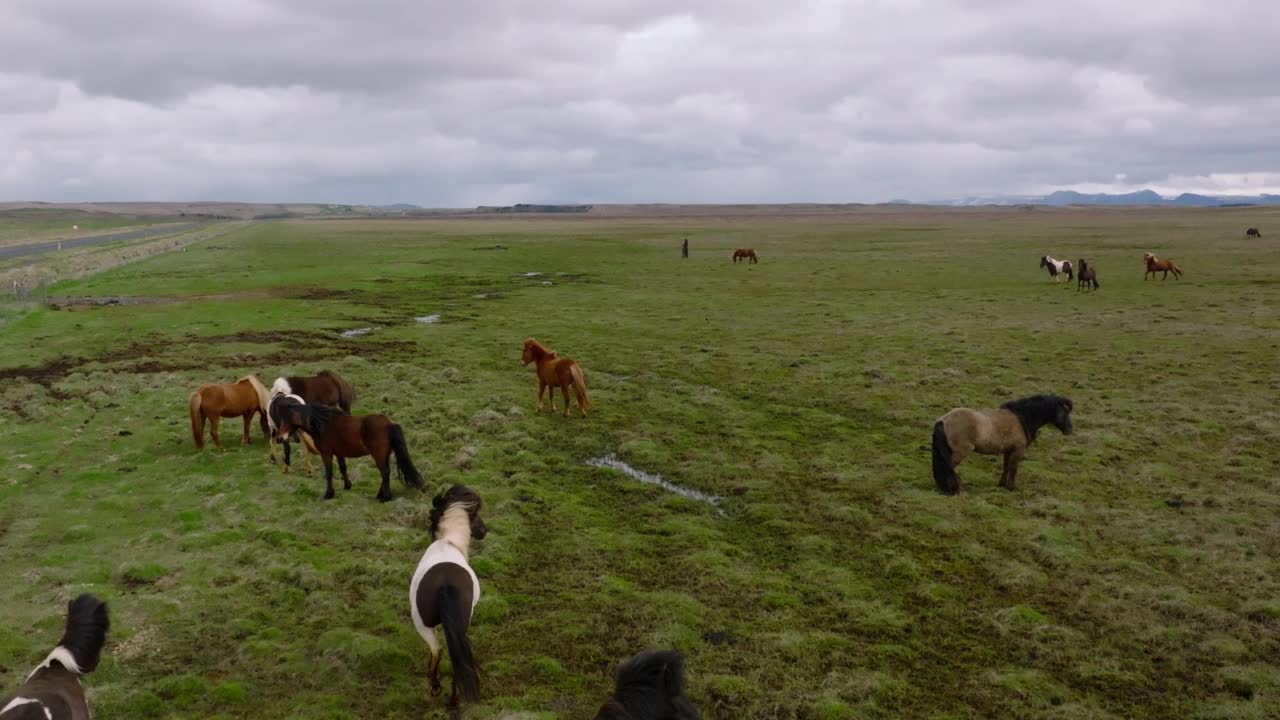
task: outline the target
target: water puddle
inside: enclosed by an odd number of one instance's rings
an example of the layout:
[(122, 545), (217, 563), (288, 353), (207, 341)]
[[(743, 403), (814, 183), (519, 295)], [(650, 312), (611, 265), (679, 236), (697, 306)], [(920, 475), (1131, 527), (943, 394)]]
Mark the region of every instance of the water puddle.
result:
[(530, 278), (542, 276), (544, 274), (541, 272), (527, 272), (522, 274), (523, 277)]
[(584, 463), (589, 466), (614, 469), (640, 482), (657, 486), (664, 490), (692, 500), (706, 503), (716, 508), (719, 513), (724, 514), (720, 506), (722, 497), (687, 488), (671, 483), (659, 475), (645, 472), (637, 469), (620, 460), (614, 455), (609, 455), (589, 459)]
[(358, 328), (344, 331), (340, 333), (341, 336), (349, 338), (362, 336), (371, 332), (375, 329), (371, 327), (367, 327), (363, 328)]
[(416, 322), (426, 324), (435, 324), (440, 322), (441, 318), (441, 314), (432, 314), (430, 315), (422, 316), (414, 318)]

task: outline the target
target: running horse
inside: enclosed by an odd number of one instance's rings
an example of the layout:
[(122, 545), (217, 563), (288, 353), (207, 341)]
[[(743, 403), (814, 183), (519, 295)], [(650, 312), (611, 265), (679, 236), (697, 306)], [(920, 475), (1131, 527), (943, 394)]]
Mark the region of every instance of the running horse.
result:
[(945, 414), (935, 422), (932, 439), (932, 469), (938, 492), (949, 495), (959, 494), (960, 483), (954, 468), (971, 453), (1005, 456), (1000, 485), (1009, 491), (1014, 489), (1018, 466), (1043, 425), (1052, 424), (1064, 434), (1071, 434), (1073, 430), (1071, 415), (1073, 404), (1069, 398), (1055, 395), (1037, 395), (1007, 402), (995, 409), (976, 410), (958, 407)]
[(732, 259), (735, 264), (741, 259), (746, 261), (749, 263), (758, 263), (758, 258), (754, 248), (737, 248), (733, 254)]
[(576, 360), (569, 358), (560, 358), (556, 352), (545, 346), (530, 336), (524, 342), (522, 362), (526, 367), (531, 362), (535, 363), (539, 387), (537, 405), (537, 411), (541, 412), (543, 406), (542, 399), (543, 391), (547, 390), (552, 412), (554, 412), (554, 395), (557, 387), (561, 390), (564, 402), (563, 416), (568, 418), (570, 405), (569, 396), (569, 387), (573, 388), (581, 415), (585, 417), (593, 404), (588, 393), (582, 368)]
[(1059, 275), (1065, 275), (1068, 281), (1072, 280), (1073, 276), (1073, 267), (1069, 260), (1057, 260), (1045, 254), (1040, 261), (1039, 267), (1047, 268), (1050, 276), (1057, 282), (1061, 281)]
[(211, 384), (202, 385), (189, 395), (189, 412), (193, 438), (198, 452), (204, 449), (204, 432), (205, 420), (209, 421), (209, 433), (216, 447), (223, 449), (219, 434), (220, 420), (226, 418), (243, 417), (243, 444), (251, 443), (250, 428), (253, 416), (258, 413), (262, 430), (270, 444), (270, 430), (267, 418), (268, 392), (256, 376), (248, 375), (233, 383)]
[(381, 475), (381, 484), (376, 498), (384, 503), (392, 499), (390, 488), (390, 459), (394, 456), (398, 474), (404, 484), (421, 489), (424, 481), (408, 455), (407, 444), (401, 426), (393, 423), (385, 415), (375, 414), (360, 416), (346, 415), (340, 408), (326, 405), (294, 403), (286, 406), (277, 421), (277, 438), (281, 441), (297, 433), (311, 452), (320, 455), (325, 468), (326, 490), (324, 500), (332, 499), (335, 495), (333, 484), (333, 458), (339, 459), (344, 489), (352, 488), (343, 459), (371, 456)]
[(1163, 272), (1162, 280), (1165, 280), (1170, 272), (1174, 273), (1175, 279), (1179, 280), (1182, 273), (1181, 269), (1175, 264), (1173, 260), (1160, 260), (1154, 254), (1147, 252), (1143, 256), (1146, 267), (1146, 271), (1144, 274), (1144, 282), (1149, 274), (1153, 279), (1156, 272)]
[(110, 624), (107, 605), (92, 595), (83, 594), (68, 603), (64, 635), (52, 652), (30, 673), (22, 686), (13, 694), (0, 698), (0, 720), (88, 720), (90, 713), (80, 678), (97, 667)]

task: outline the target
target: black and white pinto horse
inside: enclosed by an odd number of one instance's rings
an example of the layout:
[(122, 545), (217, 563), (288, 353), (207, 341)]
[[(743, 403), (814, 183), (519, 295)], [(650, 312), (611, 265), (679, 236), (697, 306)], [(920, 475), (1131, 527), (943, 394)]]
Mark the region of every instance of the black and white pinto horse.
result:
[(434, 498), (430, 519), (430, 532), (433, 539), (419, 563), (410, 584), (409, 595), (413, 624), (430, 648), (431, 656), (428, 662), (429, 689), (433, 696), (441, 694), (439, 675), (441, 649), (435, 628), (442, 627), (448, 647), (453, 675), (450, 706), (457, 707), (460, 695), (471, 703), (480, 699), (478, 664), (474, 657), (467, 634), (474, 608), (480, 597), (480, 586), (478, 578), (468, 561), (471, 540), (485, 538), (488, 530), (480, 517), (481, 499), (475, 492), (462, 485), (455, 485)]
[(64, 636), (50, 654), (28, 676), (24, 684), (12, 695), (0, 698), (0, 720), (89, 720), (89, 710), (80, 678), (97, 667), (110, 623), (107, 605), (92, 595), (84, 594), (69, 602)]
[[(278, 377), (270, 388), (266, 405), (268, 423), (270, 428), (269, 459), (272, 464), (276, 462), (275, 446), (278, 441), (277, 430), (288, 408), (307, 404), (302, 397), (294, 393), (288, 381), (283, 377)], [(310, 454), (318, 454), (310, 437), (303, 431), (299, 430), (292, 439), (299, 441), (303, 448), (304, 461), (308, 477), (313, 476)], [(291, 464), (291, 453), (289, 440), (284, 440), (282, 443), (284, 459), (283, 473), (289, 473)], [(339, 457), (338, 462), (345, 478), (346, 472), (345, 461)]]
[(1039, 267), (1047, 268), (1050, 276), (1057, 282), (1061, 281), (1059, 275), (1065, 275), (1068, 281), (1073, 280), (1073, 267), (1069, 260), (1057, 260), (1047, 255), (1042, 257)]
[(682, 655), (675, 651), (650, 651), (633, 656), (622, 664), (618, 670), (615, 691), (598, 712), (594, 720), (699, 720), (700, 716), (696, 708), (685, 695), (685, 680)]

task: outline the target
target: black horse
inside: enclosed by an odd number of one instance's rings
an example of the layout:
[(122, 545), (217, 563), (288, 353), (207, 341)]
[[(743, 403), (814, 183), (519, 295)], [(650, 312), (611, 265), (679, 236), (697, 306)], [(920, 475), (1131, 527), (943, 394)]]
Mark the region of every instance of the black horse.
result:
[(687, 238), (684, 238), (682, 246), (682, 258), (688, 258), (689, 247)]
[(700, 716), (696, 708), (685, 695), (685, 681), (682, 656), (676, 651), (649, 651), (632, 657), (622, 664), (618, 671), (614, 693), (598, 712), (594, 720), (699, 720)]
[(1249, 237), (1262, 238), (1260, 231), (1255, 227), (1249, 227), (1246, 232), (1246, 236)]
[(1091, 290), (1095, 290), (1100, 287), (1096, 279), (1096, 269), (1088, 265), (1085, 259), (1080, 259), (1078, 263), (1077, 282), (1078, 288), (1078, 292), (1083, 289), (1088, 288), (1092, 285)]

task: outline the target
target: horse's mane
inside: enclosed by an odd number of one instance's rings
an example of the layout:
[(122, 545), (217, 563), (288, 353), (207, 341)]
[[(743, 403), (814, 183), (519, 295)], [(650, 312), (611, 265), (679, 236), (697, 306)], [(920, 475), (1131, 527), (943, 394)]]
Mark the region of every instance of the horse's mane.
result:
[(259, 400), (259, 407), (265, 414), (269, 408), (270, 400), (269, 391), (259, 380), (255, 375), (247, 375), (236, 382), (241, 382), (248, 381), (253, 388)]
[(547, 347), (532, 337), (527, 337), (524, 343), (544, 356), (553, 358), (557, 356), (557, 352)]
[(304, 405), (303, 413), (306, 418), (306, 430), (314, 436), (322, 435), (334, 418), (349, 415), (339, 407), (319, 404)]
[(1060, 396), (1049, 394), (1040, 394), (1003, 403), (1000, 407), (1013, 413), (1018, 419), (1026, 435), (1028, 446), (1035, 440), (1038, 430), (1045, 424), (1054, 420), (1057, 414), (1060, 403), (1065, 403), (1069, 412), (1073, 405), (1070, 400)]
[(481, 500), (477, 493), (463, 485), (454, 485), (447, 490), (433, 497), (433, 507), (430, 514), (430, 536), (434, 539), (438, 530), (439, 524), (447, 510), (451, 507), (457, 505), (463, 506), (470, 515), (479, 511), (481, 507)]

